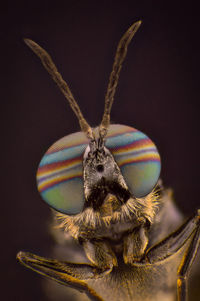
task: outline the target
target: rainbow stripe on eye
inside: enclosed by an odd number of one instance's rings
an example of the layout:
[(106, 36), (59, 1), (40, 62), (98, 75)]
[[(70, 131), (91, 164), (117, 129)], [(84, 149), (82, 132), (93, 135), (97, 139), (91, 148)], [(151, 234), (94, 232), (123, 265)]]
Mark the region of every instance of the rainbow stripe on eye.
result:
[[(113, 148), (109, 148), (110, 150), (113, 154), (114, 155), (117, 162), (120, 167), (124, 165), (124, 164), (135, 163), (137, 164), (143, 162), (152, 161), (156, 161), (160, 162), (160, 157), (156, 148), (152, 141), (147, 137), (139, 140), (137, 140), (129, 144), (125, 145), (121, 145)], [(123, 140), (125, 138), (123, 137), (119, 137), (118, 136), (119, 140)]]
[(82, 177), (82, 173), (81, 169), (78, 174), (78, 172), (74, 173), (69, 171), (72, 170), (76, 170), (77, 167), (79, 170), (81, 165), (82, 167), (82, 157), (78, 158), (64, 161), (60, 163), (52, 163), (38, 168), (37, 176), (38, 182), (38, 188), (40, 192), (43, 192), (44, 190), (52, 188), (54, 186), (66, 181), (72, 180), (77, 177)]
[[(160, 157), (158, 153), (157, 149), (154, 144), (146, 135), (139, 131), (135, 129), (129, 127), (123, 126), (119, 126), (124, 128), (124, 133), (117, 134), (115, 130), (115, 135), (108, 133), (108, 138), (106, 142), (106, 147), (111, 151), (120, 167), (124, 165), (124, 164), (145, 162), (150, 161), (155, 161), (160, 162)], [(111, 127), (118, 127), (118, 125), (114, 125)]]
[[(71, 135), (63, 138), (57, 142), (47, 151), (45, 155), (41, 161), (37, 172), (37, 176), (38, 188), (40, 192), (43, 192), (44, 190), (52, 188), (54, 186), (66, 181), (72, 180), (77, 177), (82, 177), (82, 155), (87, 145), (87, 144), (83, 143), (88, 141), (83, 137), (82, 143), (74, 143), (70, 146)], [(82, 137), (81, 132), (76, 134), (72, 134), (74, 139), (75, 138), (80, 141)]]
[[(43, 199), (53, 208), (63, 213), (72, 214), (78, 213), (82, 210), (84, 203), (83, 178), (82, 177), (83, 172), (82, 160), (84, 152), (88, 144), (88, 140), (82, 132), (78, 132), (64, 137), (52, 145), (45, 154), (40, 163), (37, 173), (37, 179), (38, 189)], [(160, 158), (157, 149), (151, 140), (143, 133), (133, 128), (122, 125), (111, 125), (106, 139), (106, 146), (112, 153), (116, 161), (119, 166), (131, 193), (136, 197), (140, 197), (148, 194), (154, 187), (158, 179), (160, 172)], [(98, 136), (98, 128), (93, 129), (97, 138)]]

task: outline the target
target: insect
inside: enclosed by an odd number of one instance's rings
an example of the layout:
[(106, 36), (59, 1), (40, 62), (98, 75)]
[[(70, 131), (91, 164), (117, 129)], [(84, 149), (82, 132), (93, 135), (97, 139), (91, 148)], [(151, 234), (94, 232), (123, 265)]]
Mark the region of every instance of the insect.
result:
[(37, 174), (37, 183), (39, 192), (47, 204), (53, 209), (58, 225), (66, 239), (70, 236), (81, 245), (87, 257), (86, 262), (78, 263), (45, 258), (26, 252), (19, 252), (17, 258), (22, 264), (44, 276), (80, 292), (79, 300), (84, 300), (84, 296), (92, 300), (135, 300), (140, 301), (155, 300), (176, 300), (183, 301), (187, 299), (187, 287), (188, 275), (199, 246), (200, 218), (200, 210), (192, 217), (180, 226), (181, 218), (172, 200), (169, 190), (164, 189), (159, 179), (161, 166), (159, 153), (153, 142), (143, 133), (127, 125), (110, 124), (110, 113), (122, 65), (127, 53), (127, 47), (141, 24), (140, 20), (131, 26), (122, 37), (118, 45), (105, 99), (105, 107), (102, 120), (98, 128), (91, 128), (83, 115), (68, 86), (57, 69), (48, 53), (32, 40), (26, 39), (26, 43), (38, 56), (67, 99), (79, 122), (81, 131), (64, 137), (51, 146), (41, 160)]

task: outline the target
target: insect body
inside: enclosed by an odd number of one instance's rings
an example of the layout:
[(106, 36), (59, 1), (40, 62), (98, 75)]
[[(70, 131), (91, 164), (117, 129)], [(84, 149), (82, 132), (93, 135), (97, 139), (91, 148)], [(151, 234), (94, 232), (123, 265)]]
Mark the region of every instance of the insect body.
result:
[(186, 300), (187, 292), (187, 275), (193, 261), (199, 245), (199, 219), (200, 211), (177, 230), (180, 217), (167, 191), (162, 188), (158, 181), (160, 173), (160, 157), (154, 143), (143, 133), (129, 126), (115, 124), (110, 126), (110, 113), (121, 68), (127, 52), (128, 45), (141, 23), (140, 21), (133, 24), (127, 31), (119, 42), (111, 74), (105, 99), (105, 108), (102, 121), (99, 127), (92, 129), (83, 116), (68, 86), (56, 68), (49, 55), (41, 47), (31, 40), (24, 40), (27, 44), (40, 58), (44, 66), (51, 75), (67, 99), (79, 121), (81, 132), (69, 135), (61, 139), (52, 145), (41, 160), (37, 174), (38, 189), (44, 201), (55, 210), (59, 226), (82, 245), (89, 263), (74, 263), (43, 258), (26, 252), (18, 252), (18, 259), (26, 266), (60, 283), (83, 292), (92, 300), (175, 300), (177, 285), (177, 298), (182, 301)]

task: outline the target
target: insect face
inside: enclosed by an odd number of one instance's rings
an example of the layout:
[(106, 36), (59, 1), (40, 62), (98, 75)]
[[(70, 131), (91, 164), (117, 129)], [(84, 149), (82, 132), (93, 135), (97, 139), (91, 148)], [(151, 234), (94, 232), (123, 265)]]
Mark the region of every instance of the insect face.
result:
[[(151, 140), (143, 133), (133, 128), (122, 125), (110, 125), (104, 147), (104, 142), (100, 144), (100, 140), (92, 140), (88, 146), (88, 140), (83, 133), (80, 132), (69, 135), (61, 139), (51, 146), (42, 159), (38, 168), (37, 177), (38, 189), (43, 199), (52, 207), (61, 213), (70, 214), (76, 214), (81, 212), (85, 208), (89, 206), (97, 208), (99, 203), (93, 195), (98, 195), (102, 201), (107, 193), (115, 194), (115, 191), (119, 191), (118, 196), (123, 204), (130, 197), (142, 197), (151, 192), (158, 179), (160, 171), (160, 158), (157, 149)], [(98, 127), (94, 131), (96, 136), (98, 133)]]

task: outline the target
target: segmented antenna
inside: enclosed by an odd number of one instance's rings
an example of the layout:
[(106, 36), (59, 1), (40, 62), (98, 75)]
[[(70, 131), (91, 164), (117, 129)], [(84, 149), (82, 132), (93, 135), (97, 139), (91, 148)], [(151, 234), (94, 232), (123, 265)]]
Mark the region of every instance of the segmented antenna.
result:
[(119, 42), (114, 60), (112, 71), (110, 75), (108, 86), (105, 98), (105, 105), (103, 117), (99, 129), (99, 135), (102, 139), (106, 136), (110, 122), (110, 115), (112, 104), (113, 104), (114, 96), (118, 82), (120, 73), (124, 59), (125, 59), (127, 53), (127, 49), (130, 42), (137, 31), (141, 24), (141, 21), (137, 21), (128, 29)]
[(43, 65), (48, 72), (56, 83), (68, 101), (72, 109), (77, 117), (78, 118), (81, 130), (83, 131), (90, 140), (94, 140), (94, 135), (92, 129), (87, 122), (82, 113), (77, 103), (74, 98), (72, 93), (69, 87), (62, 77), (60, 73), (58, 71), (49, 54), (40, 46), (35, 42), (29, 39), (24, 39), (25, 42), (40, 59)]

